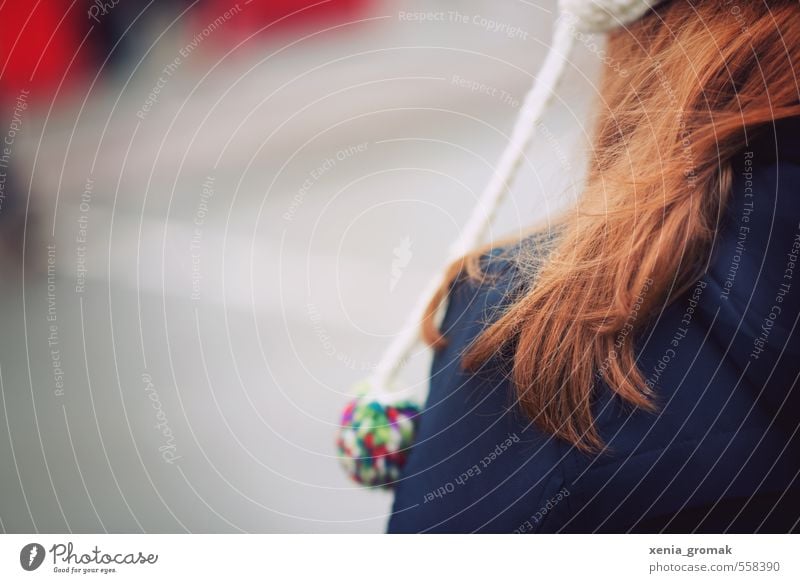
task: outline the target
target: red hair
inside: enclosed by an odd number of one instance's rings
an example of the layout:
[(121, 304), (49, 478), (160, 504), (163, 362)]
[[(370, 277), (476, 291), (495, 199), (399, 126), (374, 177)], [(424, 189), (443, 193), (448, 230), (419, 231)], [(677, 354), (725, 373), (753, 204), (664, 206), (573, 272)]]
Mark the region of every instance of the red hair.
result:
[[(475, 340), (464, 357), (464, 367), (474, 371), (504, 348), (513, 347), (513, 381), (521, 407), (540, 428), (589, 452), (603, 445), (594, 423), (590, 400), (598, 376), (624, 401), (638, 408), (654, 409), (651, 391), (636, 363), (635, 340), (649, 320), (702, 276), (709, 258), (711, 243), (731, 188), (731, 159), (742, 150), (749, 133), (776, 120), (800, 114), (800, 88), (796, 74), (800, 60), (800, 5), (797, 0), (742, 2), (738, 6), (703, 0), (675, 0), (665, 3), (629, 27), (610, 34), (606, 54), (628, 72), (624, 77), (613, 70), (605, 71), (587, 182), (577, 206), (557, 219), (557, 237), (529, 289)], [(445, 342), (432, 317), (449, 289), (449, 282), (433, 298), (423, 325), (423, 338), (436, 348)], [(475, 279), (483, 277), (479, 260), (486, 250), (477, 250), (449, 268), (449, 281), (463, 272)]]

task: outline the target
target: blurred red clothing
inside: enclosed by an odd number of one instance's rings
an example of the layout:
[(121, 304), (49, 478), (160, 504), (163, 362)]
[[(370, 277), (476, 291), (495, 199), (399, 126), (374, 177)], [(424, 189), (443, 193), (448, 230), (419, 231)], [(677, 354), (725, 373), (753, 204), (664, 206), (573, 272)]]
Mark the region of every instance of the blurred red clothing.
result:
[(201, 29), (229, 11), (233, 11), (235, 16), (226, 21), (221, 34), (215, 33), (215, 40), (220, 41), (235, 42), (243, 39), (271, 23), (276, 23), (262, 34), (279, 30), (284, 31), (288, 28), (295, 28), (314, 23), (324, 22), (328, 23), (343, 22), (348, 20), (361, 18), (365, 8), (370, 0), (254, 0), (248, 4), (243, 0), (206, 0), (194, 12), (192, 29)]
[(90, 27), (84, 3), (65, 0), (43, 0), (37, 3), (30, 0), (5, 0), (0, 6), (0, 101), (12, 100), (24, 90), (29, 90), (32, 98), (50, 100), (64, 78), (62, 90), (85, 77), (89, 60), (86, 46), (78, 50)]

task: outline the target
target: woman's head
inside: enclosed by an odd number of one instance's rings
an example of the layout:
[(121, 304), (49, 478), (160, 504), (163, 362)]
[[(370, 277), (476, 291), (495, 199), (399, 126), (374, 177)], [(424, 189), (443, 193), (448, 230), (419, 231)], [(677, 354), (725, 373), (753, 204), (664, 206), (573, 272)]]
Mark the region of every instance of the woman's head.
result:
[[(541, 428), (586, 450), (601, 446), (591, 410), (591, 394), (600, 377), (625, 401), (637, 407), (654, 408), (652, 389), (635, 363), (636, 336), (670, 301), (688, 288), (704, 272), (732, 180), (731, 160), (760, 129), (778, 119), (800, 114), (800, 3), (795, 0), (739, 2), (732, 0), (672, 0), (664, 3), (628, 27), (616, 30), (608, 39), (607, 60), (621, 66), (606, 69), (597, 103), (593, 146), (586, 183), (578, 204), (557, 220), (557, 236), (531, 288), (476, 340), (465, 357), (465, 365), (474, 370), (502, 349), (513, 347), (513, 379), (521, 406)], [(480, 251), (466, 258), (466, 272), (472, 277), (480, 277)], [(435, 346), (444, 341), (427, 317), (423, 335)], [(431, 303), (431, 314), (445, 293), (443, 289)], [(461, 263), (450, 270), (453, 275), (461, 271)]]

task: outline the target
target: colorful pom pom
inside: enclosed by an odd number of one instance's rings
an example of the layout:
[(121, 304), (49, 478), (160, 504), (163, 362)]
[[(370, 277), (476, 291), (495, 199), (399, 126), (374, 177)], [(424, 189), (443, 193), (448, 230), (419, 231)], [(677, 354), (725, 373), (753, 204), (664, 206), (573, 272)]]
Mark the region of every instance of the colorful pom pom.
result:
[(396, 482), (405, 463), (413, 441), (421, 407), (413, 401), (405, 400), (389, 403), (370, 395), (363, 395), (352, 400), (346, 407), (342, 416), (337, 442), (339, 457), (347, 473), (357, 482), (365, 486), (390, 488)]

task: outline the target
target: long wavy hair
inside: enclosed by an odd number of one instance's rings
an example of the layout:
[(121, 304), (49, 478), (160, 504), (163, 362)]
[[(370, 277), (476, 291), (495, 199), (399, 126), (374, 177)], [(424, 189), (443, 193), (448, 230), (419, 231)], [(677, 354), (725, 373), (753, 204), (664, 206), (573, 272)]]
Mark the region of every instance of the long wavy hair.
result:
[[(603, 447), (592, 412), (592, 393), (599, 377), (626, 403), (647, 410), (656, 409), (654, 396), (636, 362), (635, 340), (666, 305), (686, 291), (704, 272), (732, 183), (732, 160), (756, 131), (782, 118), (800, 115), (800, 4), (795, 0), (732, 2), (713, 0), (672, 0), (661, 5), (631, 26), (611, 33), (606, 49), (609, 60), (622, 66), (604, 71), (585, 186), (576, 206), (556, 218), (554, 238), (532, 284), (467, 348), (462, 365), (473, 372), (504, 350), (513, 355), (512, 379), (521, 408), (542, 429), (588, 452)], [(433, 318), (455, 277), (484, 278), (481, 260), (487, 249), (479, 249), (449, 267), (446, 284), (432, 297), (423, 325), (423, 338), (436, 349), (447, 342)]]

